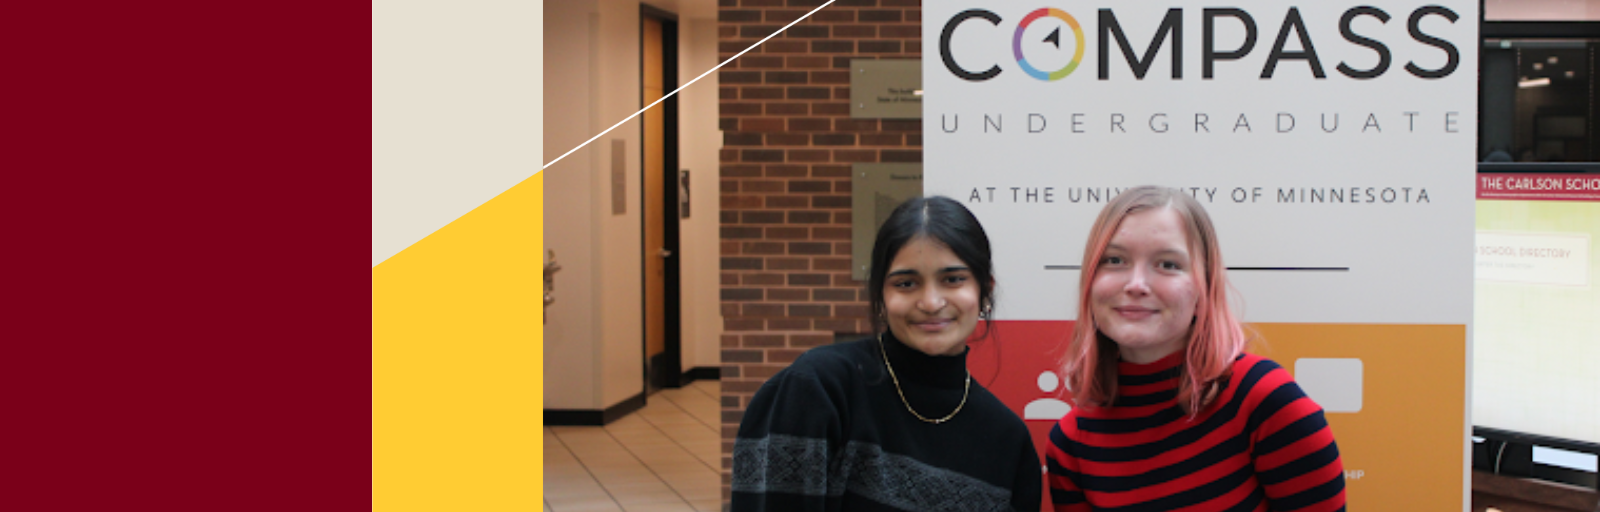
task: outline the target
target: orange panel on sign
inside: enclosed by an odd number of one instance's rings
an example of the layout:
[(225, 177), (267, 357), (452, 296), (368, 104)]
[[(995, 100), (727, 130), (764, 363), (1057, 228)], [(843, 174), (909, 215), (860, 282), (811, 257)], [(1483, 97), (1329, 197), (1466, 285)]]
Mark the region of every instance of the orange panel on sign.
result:
[(1465, 325), (1287, 324), (1251, 324), (1266, 342), (1252, 348), (1252, 352), (1274, 360), (1291, 372), (1313, 398), (1319, 398), (1307, 379), (1316, 379), (1325, 386), (1346, 376), (1302, 376), (1315, 367), (1305, 360), (1359, 360), (1360, 373), (1352, 384), (1358, 386), (1360, 409), (1356, 412), (1336, 412), (1336, 408), (1325, 405), (1327, 419), (1337, 440), (1346, 472), (1347, 496), (1350, 510), (1462, 510), (1466, 443), (1465, 408), (1467, 351)]

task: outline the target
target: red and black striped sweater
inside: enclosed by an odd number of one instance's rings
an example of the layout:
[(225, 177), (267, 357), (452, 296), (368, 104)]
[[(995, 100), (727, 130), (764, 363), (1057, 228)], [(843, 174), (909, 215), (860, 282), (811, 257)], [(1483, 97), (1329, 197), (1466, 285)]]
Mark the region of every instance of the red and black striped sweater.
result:
[(1345, 503), (1343, 470), (1336, 443), (1319, 406), (1307, 397), (1284, 368), (1269, 360), (1247, 353), (1235, 361), (1224, 392), (1192, 419), (1176, 405), (1182, 358), (1181, 352), (1150, 364), (1119, 363), (1118, 394), (1110, 407), (1075, 408), (1051, 430), (1047, 466), (1050, 491), (1056, 512), (1103, 511), (1343, 511)]

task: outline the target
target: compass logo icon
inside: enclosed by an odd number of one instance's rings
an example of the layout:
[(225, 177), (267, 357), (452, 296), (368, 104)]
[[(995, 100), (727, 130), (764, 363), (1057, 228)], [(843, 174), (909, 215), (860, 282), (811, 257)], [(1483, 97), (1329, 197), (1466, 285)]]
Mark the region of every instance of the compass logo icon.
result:
[[(1015, 58), (1023, 71), (1034, 78), (1045, 81), (1055, 81), (1070, 75), (1082, 61), (1084, 53), (1085, 43), (1084, 33), (1078, 21), (1068, 13), (1056, 8), (1040, 8), (1028, 14), (1019, 24), (1014, 34), (1012, 46)], [(1035, 21), (1045, 17), (1059, 19), (1071, 29), (1075, 42), (1074, 56), (1069, 63), (1059, 69), (1047, 72), (1038, 69), (1028, 61), (1023, 52), (1023, 39), (1028, 27)], [(1045, 43), (1050, 43), (1058, 50), (1061, 46), (1061, 29), (1059, 26), (1041, 41)]]

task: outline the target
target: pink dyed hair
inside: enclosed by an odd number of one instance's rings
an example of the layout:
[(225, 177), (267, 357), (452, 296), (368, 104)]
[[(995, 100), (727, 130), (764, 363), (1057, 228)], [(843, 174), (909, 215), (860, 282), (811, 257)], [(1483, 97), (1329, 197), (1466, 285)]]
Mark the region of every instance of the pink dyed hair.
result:
[(1195, 199), (1177, 190), (1152, 186), (1141, 186), (1124, 191), (1109, 202), (1096, 219), (1085, 248), (1081, 271), (1078, 315), (1062, 371), (1077, 407), (1109, 406), (1117, 395), (1119, 350), (1115, 342), (1099, 331), (1091, 305), (1091, 288), (1106, 247), (1124, 219), (1135, 212), (1151, 209), (1167, 208), (1176, 212), (1184, 224), (1199, 294), (1195, 310), (1195, 317), (1185, 348), (1185, 355), (1177, 397), (1178, 403), (1188, 414), (1195, 415), (1212, 401), (1220, 390), (1235, 358), (1243, 352), (1247, 339), (1240, 323), (1232, 313), (1227, 298), (1228, 284), (1215, 229), (1207, 213)]

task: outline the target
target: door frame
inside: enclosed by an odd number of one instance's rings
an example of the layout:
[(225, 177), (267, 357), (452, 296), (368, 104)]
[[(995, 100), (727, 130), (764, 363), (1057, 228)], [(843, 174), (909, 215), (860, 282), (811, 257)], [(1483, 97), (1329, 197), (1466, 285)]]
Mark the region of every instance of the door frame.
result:
[[(683, 382), (681, 330), (681, 266), (680, 230), (677, 181), (679, 162), (679, 112), (678, 99), (674, 94), (661, 102), (663, 121), (663, 177), (661, 190), (641, 190), (641, 255), (645, 245), (645, 232), (648, 228), (645, 212), (646, 194), (658, 194), (663, 200), (663, 239), (665, 247), (672, 254), (664, 259), (663, 299), (664, 351), (652, 361), (648, 354), (648, 325), (644, 329), (640, 340), (643, 359), (644, 393), (647, 397), (652, 387), (660, 389), (681, 387)], [(646, 19), (654, 19), (662, 25), (662, 53), (663, 93), (670, 93), (678, 87), (678, 23), (676, 14), (645, 4), (640, 4), (639, 40), (639, 96), (643, 107), (644, 40), (642, 36)], [(648, 302), (651, 298), (642, 294), (641, 318), (648, 322)], [(645, 262), (641, 261), (641, 290), (647, 277)], [(640, 185), (647, 183), (645, 165), (640, 166)], [(640, 143), (641, 165), (645, 159), (646, 144)], [(645, 127), (641, 119), (639, 130), (643, 142)]]

